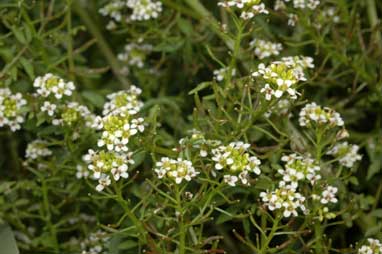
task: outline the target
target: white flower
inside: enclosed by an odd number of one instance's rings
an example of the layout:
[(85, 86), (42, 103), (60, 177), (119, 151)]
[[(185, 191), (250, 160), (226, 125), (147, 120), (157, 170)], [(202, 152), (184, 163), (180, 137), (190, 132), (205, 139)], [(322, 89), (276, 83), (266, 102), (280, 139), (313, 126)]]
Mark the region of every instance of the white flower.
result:
[(233, 77), (236, 75), (236, 69), (231, 69), (228, 67), (224, 68), (223, 68), (216, 70), (213, 71), (214, 79), (219, 82), (223, 81), (229, 74), (232, 78)]
[(360, 246), (362, 247), (358, 249), (358, 254), (382, 254), (382, 245), (380, 241), (378, 239), (368, 238), (367, 241), (368, 241), (367, 245)]
[(279, 169), (278, 172), (283, 176), (282, 181), (296, 188), (298, 187), (298, 182), (301, 181), (308, 180), (313, 186), (317, 180), (321, 179), (320, 171), (320, 167), (318, 165), (314, 160), (309, 157), (305, 157), (295, 154), (291, 154), (289, 155), (285, 155), (280, 159), (285, 162), (286, 162), (285, 169)]
[(293, 0), (293, 2), (294, 8), (298, 8), (303, 9), (308, 8), (312, 10), (314, 10), (320, 3), (320, 1), (318, 0)]
[(268, 41), (257, 39), (255, 39), (250, 42), (250, 46), (255, 48), (254, 54), (260, 59), (263, 59), (269, 57), (273, 55), (279, 55), (281, 50), (283, 49), (281, 44), (279, 43), (273, 43)]
[(326, 204), (330, 202), (333, 203), (337, 203), (338, 201), (339, 200), (335, 196), (338, 190), (336, 187), (331, 186), (327, 186), (325, 190), (323, 191), (321, 195), (321, 200), (319, 201), (323, 204)]
[(304, 73), (304, 69), (312, 67), (311, 58), (301, 57), (289, 57), (285, 58), (282, 58), (281, 61), (273, 61), (270, 65), (266, 66), (262, 63), (258, 65), (258, 70), (252, 73), (252, 75), (255, 79), (261, 77), (266, 83), (263, 89), (260, 91), (265, 94), (267, 100), (271, 100), (272, 96), (279, 98), (285, 94), (289, 95), (289, 99), (295, 100), (299, 94), (296, 90), (297, 85), (299, 81), (305, 81), (306, 79)]
[(327, 152), (328, 155), (332, 155), (339, 158), (339, 163), (344, 166), (350, 168), (352, 168), (356, 162), (361, 160), (362, 159), (362, 155), (358, 154), (359, 146), (355, 145), (348, 144), (348, 142), (344, 142), (342, 143), (336, 144), (332, 149)]
[(160, 1), (144, 0), (127, 0), (126, 5), (128, 7), (132, 9), (132, 13), (128, 20), (133, 20), (133, 21), (137, 20), (139, 21), (153, 19), (157, 18), (162, 11), (162, 4)]
[(24, 114), (22, 110), (26, 104), (26, 100), (22, 97), (21, 93), (12, 94), (11, 90), (7, 88), (0, 88), (0, 128), (4, 126), (8, 126), (12, 132), (13, 132), (21, 128), (20, 124), (24, 122)]
[(47, 142), (43, 140), (37, 139), (27, 145), (25, 156), (28, 159), (35, 160), (40, 157), (46, 157), (52, 155), (52, 151), (47, 148), (48, 144)]
[(288, 22), (287, 22), (289, 26), (290, 26), (294, 27), (296, 24), (298, 20), (298, 16), (295, 14), (289, 13), (288, 16)]
[[(100, 179), (104, 175), (103, 179), (107, 176), (112, 175), (115, 181), (117, 181), (121, 178), (128, 178), (128, 165), (135, 163), (132, 157), (133, 153), (118, 153), (111, 151), (94, 151), (91, 149), (89, 149), (87, 154), (83, 156), (83, 160), (87, 163), (88, 170), (92, 173), (92, 177), (95, 179)], [(101, 188), (101, 186), (99, 185), (96, 187)]]
[(291, 216), (298, 216), (297, 208), (304, 212), (306, 209), (304, 203), (306, 198), (299, 193), (298, 193), (294, 187), (289, 185), (281, 186), (280, 187), (274, 191), (270, 192), (269, 191), (260, 193), (260, 196), (264, 204), (270, 211), (279, 210), (283, 211), (283, 216), (287, 218)]
[(76, 167), (77, 171), (76, 173), (76, 177), (77, 179), (81, 179), (84, 178), (84, 179), (88, 178), (89, 174), (89, 172), (86, 167), (85, 167), (82, 165), (78, 164)]
[(248, 179), (250, 171), (258, 175), (262, 172), (259, 167), (261, 164), (260, 160), (256, 156), (251, 156), (248, 152), (250, 145), (239, 141), (240, 142), (233, 142), (226, 146), (221, 145), (216, 148), (212, 149), (212, 158), (211, 158), (214, 162), (214, 168), (219, 171), (222, 170), (224, 171), (224, 181), (233, 186), (239, 179), (242, 184), (247, 185), (249, 184)]
[(101, 192), (103, 189), (111, 184), (110, 176), (105, 174), (103, 174), (99, 177), (98, 181), (98, 185), (96, 186), (96, 190), (99, 192)]
[(224, 182), (231, 186), (234, 186), (232, 187), (236, 186), (236, 182), (240, 179), (236, 176), (232, 175), (224, 175)]
[(261, 0), (224, 0), (226, 1), (218, 2), (218, 6), (221, 6), (225, 8), (237, 8), (241, 10), (242, 10), (241, 13), (240, 17), (245, 20), (252, 19), (255, 15), (260, 14), (269, 14), (269, 13), (264, 4), (265, 3), (261, 3)]
[[(109, 240), (109, 238), (106, 233), (100, 230), (97, 231), (92, 233), (85, 239), (80, 243), (81, 250), (81, 254), (100, 254), (105, 253), (106, 249), (107, 249), (105, 246)], [(94, 222), (93, 218), (90, 222)]]
[(44, 101), (43, 106), (40, 107), (42, 108), (40, 108), (42, 112), (47, 112), (49, 116), (53, 116), (57, 107), (55, 104), (51, 103), (48, 101)]
[(185, 160), (178, 158), (177, 160), (171, 159), (167, 157), (162, 157), (161, 160), (156, 163), (156, 166), (154, 170), (157, 175), (159, 179), (166, 177), (170, 178), (176, 182), (176, 184), (180, 184), (183, 180), (187, 181), (191, 181), (191, 179), (197, 176), (200, 172), (197, 172), (193, 166), (191, 161)]
[(127, 63), (130, 66), (134, 66), (139, 68), (143, 68), (145, 59), (147, 54), (149, 54), (152, 50), (152, 45), (148, 44), (136, 43), (130, 43), (125, 45), (124, 50), (124, 51), (118, 54), (117, 57), (120, 61)]
[(309, 127), (313, 124), (320, 125), (327, 125), (331, 127), (335, 127), (337, 126), (339, 127), (344, 126), (344, 122), (339, 114), (333, 110), (327, 107), (322, 108), (322, 107), (313, 102), (314, 103), (310, 103), (306, 104), (304, 108), (300, 111), (299, 116), (299, 122), (300, 126), (305, 126)]
[(36, 89), (37, 94), (43, 97), (48, 97), (52, 95), (57, 99), (61, 99), (65, 96), (71, 96), (73, 91), (75, 90), (75, 86), (74, 86), (73, 82), (65, 82), (64, 80), (57, 76), (50, 73), (48, 73), (43, 76), (40, 76), (35, 79), (33, 85)]
[(98, 147), (106, 147), (106, 150), (120, 152), (128, 152), (128, 147), (129, 139), (139, 133), (143, 132), (145, 128), (144, 123), (144, 119), (136, 116), (139, 112), (144, 103), (137, 99), (142, 90), (132, 85), (128, 90), (111, 94), (107, 96), (109, 101), (105, 103), (103, 110), (103, 117), (98, 117), (94, 119), (94, 127), (102, 132), (101, 138), (97, 142)]

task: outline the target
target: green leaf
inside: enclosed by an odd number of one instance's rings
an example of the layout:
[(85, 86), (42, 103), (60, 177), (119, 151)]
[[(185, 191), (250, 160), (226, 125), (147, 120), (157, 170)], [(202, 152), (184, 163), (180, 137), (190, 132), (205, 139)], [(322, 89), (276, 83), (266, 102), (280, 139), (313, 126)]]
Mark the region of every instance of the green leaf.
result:
[(11, 29), (14, 35), (19, 42), (23, 44), (26, 44), (27, 42), (23, 33), (21, 30), (14, 26), (12, 27), (11, 28)]
[(192, 34), (193, 30), (191, 23), (187, 20), (182, 18), (179, 18), (177, 21), (178, 26), (181, 31), (186, 35), (188, 36)]
[(87, 90), (88, 91), (84, 91), (81, 93), (83, 97), (95, 106), (101, 108), (105, 102), (103, 97), (97, 93), (93, 91)]
[(198, 85), (197, 86), (197, 87), (191, 90), (188, 94), (191, 95), (197, 93), (197, 92), (206, 88), (210, 86), (212, 82), (203, 82)]
[(5, 224), (1, 224), (3, 225), (0, 225), (0, 243), (1, 253), (8, 254), (19, 254), (19, 250), (18, 250), (16, 242), (14, 237), (13, 232), (9, 225)]
[(32, 81), (35, 77), (34, 72), (34, 68), (31, 62), (25, 58), (23, 57), (21, 57), (20, 60), (20, 62), (26, 72)]
[(125, 241), (120, 244), (119, 243), (118, 249), (121, 250), (127, 250), (135, 247), (138, 246), (138, 242), (136, 241), (131, 240), (127, 240)]
[(370, 217), (371, 216), (379, 218), (382, 218), (382, 209), (377, 209), (373, 211), (370, 213)]
[(260, 176), (256, 182), (254, 186), (256, 189), (265, 190), (272, 189), (274, 183), (271, 178), (264, 176)]

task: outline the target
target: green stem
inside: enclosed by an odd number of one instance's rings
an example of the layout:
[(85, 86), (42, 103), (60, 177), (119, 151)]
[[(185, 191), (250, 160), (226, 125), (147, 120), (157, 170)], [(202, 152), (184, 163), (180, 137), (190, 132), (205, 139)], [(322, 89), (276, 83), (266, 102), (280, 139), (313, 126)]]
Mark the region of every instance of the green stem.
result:
[(68, 35), (67, 40), (68, 44), (67, 48), (68, 52), (68, 59), (69, 71), (69, 75), (73, 80), (74, 71), (74, 67), (73, 50), (72, 31), (72, 11), (71, 7), (72, 3), (72, 0), (67, 0), (68, 11), (67, 12), (67, 31)]
[(52, 243), (53, 243), (54, 253), (60, 253), (59, 246), (57, 238), (57, 234), (55, 226), (52, 223), (51, 219), (51, 215), (48, 194), (48, 189), (46, 181), (42, 176), (40, 179), (42, 183), (41, 188), (41, 189), (43, 196), (44, 216), (49, 230)]
[(320, 131), (322, 130), (317, 129), (316, 132), (316, 157), (317, 163), (320, 163), (321, 158), (322, 154), (322, 143), (321, 145), (322, 139), (322, 134), (324, 134)]
[(147, 233), (142, 223), (131, 210), (129, 206), (126, 201), (127, 200), (124, 200), (120, 186), (114, 181), (113, 180), (113, 184), (117, 197), (117, 202), (121, 205), (124, 210), (124, 212), (127, 216), (132, 222), (143, 238), (143, 242), (147, 243), (146, 239), (146, 235)]
[[(322, 235), (323, 233), (321, 228), (321, 224), (317, 221), (316, 220), (314, 225), (315, 239), (315, 252), (317, 253), (321, 253), (322, 249)], [(319, 129), (317, 129), (316, 132), (316, 161), (319, 165), (320, 164), (322, 153), (322, 146), (321, 141), (322, 143), (322, 138), (323, 132)]]
[(274, 221), (273, 220), (273, 225), (271, 229), (271, 231), (267, 237), (266, 237), (264, 242), (262, 242), (262, 244), (261, 248), (259, 252), (260, 254), (264, 254), (267, 253), (268, 248), (270, 243), (274, 236), (278, 228), (278, 225), (282, 217), (281, 215), (276, 215), (276, 217)]
[(382, 50), (382, 39), (380, 31), (380, 29), (378, 29), (379, 22), (380, 22), (378, 17), (375, 0), (366, 0), (367, 8), (368, 15), (370, 24), (372, 30), (375, 31), (375, 38), (374, 38), (377, 45), (378, 50)]
[(184, 222), (182, 205), (181, 200), (181, 193), (178, 185), (175, 185), (175, 191), (177, 203), (177, 209), (179, 213), (179, 250), (178, 254), (185, 254), (186, 252), (186, 243), (185, 245), (186, 239), (186, 228)]
[(127, 79), (121, 74), (120, 69), (121, 71), (120, 65), (118, 61), (114, 55), (111, 49), (104, 38), (97, 25), (95, 25), (93, 21), (87, 12), (85, 7), (79, 3), (83, 1), (73, 1), (73, 8), (74, 10), (82, 20), (87, 28), (88, 28), (90, 33), (94, 36), (101, 52), (105, 57), (109, 64), (113, 72), (122, 84), (124, 87), (128, 88), (130, 85)]
[(322, 240), (322, 235), (323, 233), (321, 228), (321, 224), (317, 221), (316, 220), (314, 225), (315, 239), (315, 253), (321, 253), (322, 249), (322, 244), (321, 246)]

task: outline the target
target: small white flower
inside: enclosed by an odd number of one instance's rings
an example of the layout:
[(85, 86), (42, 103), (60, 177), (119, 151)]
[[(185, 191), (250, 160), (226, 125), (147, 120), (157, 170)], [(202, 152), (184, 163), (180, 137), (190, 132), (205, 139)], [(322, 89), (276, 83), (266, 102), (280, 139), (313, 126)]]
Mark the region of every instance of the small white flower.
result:
[(45, 101), (41, 107), (42, 108), (40, 108), (42, 112), (47, 112), (49, 116), (53, 116), (57, 107), (55, 104), (48, 102), (50, 101)]
[(232, 78), (233, 77), (236, 75), (236, 69), (231, 69), (227, 67), (225, 68), (223, 68), (216, 70), (213, 71), (214, 79), (219, 82), (222, 82), (229, 74)]
[(26, 151), (25, 156), (27, 159), (35, 160), (38, 158), (42, 157), (46, 157), (52, 155), (52, 151), (51, 150), (47, 148), (48, 144), (47, 142), (43, 140), (38, 139), (28, 144)]
[(254, 48), (255, 51), (254, 52), (256, 56), (260, 59), (263, 59), (269, 57), (273, 55), (279, 55), (281, 50), (283, 49), (281, 44), (279, 43), (273, 43), (268, 41), (257, 39), (255, 39), (250, 42), (250, 46)]
[(77, 179), (81, 179), (84, 178), (84, 179), (88, 178), (89, 174), (89, 172), (86, 167), (83, 166), (79, 164), (76, 167), (77, 171), (76, 173), (76, 177)]
[(331, 186), (327, 186), (325, 190), (323, 191), (321, 195), (321, 200), (319, 201), (323, 204), (326, 204), (330, 202), (333, 203), (337, 203), (338, 201), (339, 200), (335, 196), (338, 190), (336, 187)]
[(108, 175), (102, 174), (98, 180), (98, 186), (97, 184), (96, 189), (99, 193), (100, 192), (106, 187), (110, 185), (111, 183), (110, 177)]
[(359, 147), (360, 146), (348, 144), (348, 142), (344, 142), (342, 143), (336, 144), (332, 149), (327, 152), (328, 155), (332, 155), (339, 158), (339, 163), (344, 166), (348, 168), (352, 168), (356, 162), (361, 160), (363, 156), (358, 153)]

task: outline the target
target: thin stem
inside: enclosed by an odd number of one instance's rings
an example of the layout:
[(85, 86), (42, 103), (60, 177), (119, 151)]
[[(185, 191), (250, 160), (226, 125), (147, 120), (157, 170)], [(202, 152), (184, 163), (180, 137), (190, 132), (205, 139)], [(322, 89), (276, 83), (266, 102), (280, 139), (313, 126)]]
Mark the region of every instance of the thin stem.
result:
[(68, 59), (69, 71), (69, 75), (73, 80), (74, 71), (74, 67), (73, 50), (72, 31), (72, 11), (71, 7), (72, 3), (72, 0), (67, 0), (68, 11), (67, 12), (67, 30), (68, 36), (67, 40), (68, 44), (67, 48), (68, 52)]
[(46, 181), (42, 176), (40, 179), (42, 183), (41, 188), (41, 189), (43, 196), (44, 216), (49, 230), (52, 243), (53, 243), (54, 253), (60, 253), (59, 246), (57, 238), (57, 234), (55, 226), (52, 223), (51, 219), (51, 215), (48, 194), (48, 188), (46, 182)]
[(377, 45), (378, 50), (382, 50), (382, 39), (380, 31), (380, 29), (378, 29), (379, 21), (377, 12), (375, 0), (366, 0), (367, 8), (368, 15), (370, 24), (372, 30), (375, 31), (375, 41)]
[(181, 190), (180, 192), (179, 187), (176, 183), (175, 186), (175, 192), (177, 203), (177, 208), (179, 215), (179, 250), (178, 254), (185, 254), (186, 252), (186, 228), (184, 222), (182, 205), (181, 200)]
[(262, 244), (261, 248), (259, 252), (260, 254), (267, 253), (267, 250), (271, 241), (275, 235), (276, 232), (278, 228), (278, 225), (282, 217), (281, 215), (276, 215), (276, 217), (274, 221), (272, 226), (271, 231), (267, 237), (265, 237), (265, 240)]
[(95, 25), (93, 21), (87, 12), (85, 7), (80, 4), (81, 1), (74, 1), (72, 5), (73, 9), (78, 15), (82, 20), (88, 29), (90, 33), (94, 36), (97, 41), (97, 43), (101, 52), (109, 63), (111, 68), (113, 72), (124, 87), (128, 88), (130, 85), (127, 79), (121, 74), (120, 69), (121, 71), (120, 65), (106, 41), (102, 34), (99, 30), (97, 25)]

